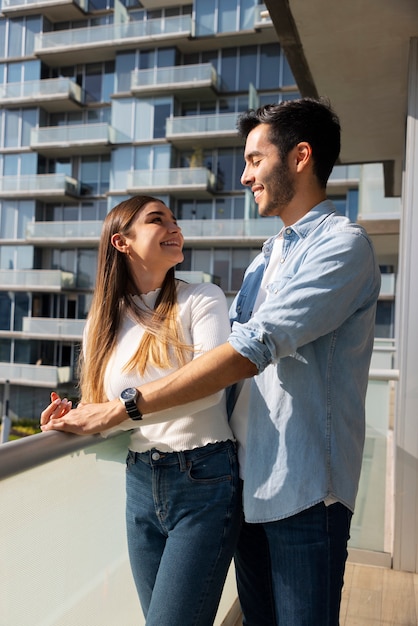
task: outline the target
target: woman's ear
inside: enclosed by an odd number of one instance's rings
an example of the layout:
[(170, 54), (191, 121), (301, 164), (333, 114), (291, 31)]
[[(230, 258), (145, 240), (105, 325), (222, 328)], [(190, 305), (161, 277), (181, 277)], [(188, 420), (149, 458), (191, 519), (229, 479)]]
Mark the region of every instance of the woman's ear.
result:
[(111, 236), (111, 244), (119, 251), (123, 253), (126, 253), (128, 249), (128, 245), (124, 237), (118, 233), (116, 233)]

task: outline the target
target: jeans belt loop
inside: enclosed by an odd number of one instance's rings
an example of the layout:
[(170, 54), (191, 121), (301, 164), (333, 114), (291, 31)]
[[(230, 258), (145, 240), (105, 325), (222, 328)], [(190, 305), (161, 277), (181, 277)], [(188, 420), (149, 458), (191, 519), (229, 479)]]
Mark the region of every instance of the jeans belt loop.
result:
[(177, 453), (178, 459), (179, 461), (180, 471), (184, 472), (187, 471), (187, 461), (186, 456), (184, 452), (181, 451)]

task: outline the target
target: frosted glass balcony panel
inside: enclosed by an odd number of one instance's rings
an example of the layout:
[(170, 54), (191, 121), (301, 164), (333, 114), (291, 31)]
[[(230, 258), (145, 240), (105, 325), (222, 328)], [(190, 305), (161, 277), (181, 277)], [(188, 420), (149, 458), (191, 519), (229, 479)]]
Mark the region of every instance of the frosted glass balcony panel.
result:
[(84, 94), (80, 86), (70, 79), (63, 77), (58, 77), (60, 78), (11, 83), (0, 85), (0, 104), (7, 107), (16, 106), (31, 106), (42, 105), (42, 108), (51, 112), (79, 109), (83, 102)]
[(2, 11), (5, 15), (14, 17), (20, 15), (43, 15), (53, 22), (58, 21), (76, 19), (80, 19), (88, 10), (88, 0), (2, 0)]
[(43, 175), (9, 176), (0, 177), (0, 198), (31, 198), (40, 199), (46, 202), (54, 202), (58, 200), (64, 201), (66, 194), (70, 196), (69, 200), (76, 196), (80, 195), (80, 185), (78, 181), (63, 174), (47, 174)]
[(104, 151), (110, 151), (112, 144), (116, 143), (117, 132), (110, 125), (103, 123), (96, 123), (92, 124), (68, 125), (61, 126), (32, 128), (31, 132), (30, 147), (47, 156), (68, 156), (82, 154), (100, 154)]
[(75, 274), (68, 272), (64, 272), (60, 270), (12, 270), (0, 269), (0, 289), (6, 289), (11, 288), (14, 290), (38, 291), (43, 290), (50, 292), (55, 291), (59, 291), (62, 289), (70, 289), (75, 287)]
[(168, 118), (166, 122), (166, 138), (176, 145), (195, 145), (197, 138), (201, 145), (207, 146), (236, 145), (243, 143), (238, 133), (236, 125), (237, 123), (238, 113), (223, 113), (223, 114), (176, 117)]
[(30, 317), (23, 317), (22, 332), (28, 335), (32, 338), (39, 336), (50, 339), (73, 340), (81, 341), (85, 324), (85, 320), (73, 319), (66, 319)]
[(264, 219), (234, 220), (180, 220), (179, 224), (186, 239), (203, 237), (216, 238), (226, 237), (229, 238), (244, 238), (261, 237), (266, 238), (279, 232), (283, 224), (280, 218), (262, 218)]
[(175, 168), (164, 170), (137, 170), (133, 171), (128, 174), (128, 192), (131, 193), (168, 193), (172, 195), (176, 193), (199, 193), (205, 195), (214, 191), (216, 182), (214, 174), (209, 170), (203, 167), (197, 167), (193, 168)]
[(0, 363), (0, 384), (8, 380), (11, 384), (32, 386), (36, 385), (50, 389), (56, 389), (58, 385), (70, 382), (72, 379), (72, 368), (68, 367), (58, 367), (42, 365), (15, 364), (11, 363)]
[(99, 221), (71, 221), (67, 222), (32, 222), (27, 225), (26, 232), (26, 240), (35, 242), (38, 240), (44, 244), (48, 245), (48, 243), (56, 244), (57, 240), (68, 240), (68, 243), (75, 240), (82, 240), (84, 243), (89, 242), (98, 242), (102, 230), (103, 222)]
[[(0, 598), (2, 622), (8, 626), (144, 626), (145, 622), (138, 600), (128, 560), (125, 524), (125, 465), (128, 443), (127, 433), (106, 440), (96, 437), (82, 437), (49, 432), (2, 444), (0, 458), (1, 509), (0, 520), (3, 540), (0, 544)], [(214, 625), (234, 623), (239, 613), (232, 619), (231, 610), (236, 608), (237, 594), (233, 565), (231, 565)]]
[(181, 48), (182, 40), (186, 40), (192, 33), (192, 21), (190, 15), (182, 15), (142, 21), (132, 21), (123, 23), (102, 25), (90, 27), (41, 33), (35, 35), (35, 54), (41, 58), (48, 57), (48, 64), (56, 66), (66, 63), (85, 62), (85, 54), (88, 49), (90, 62), (114, 58), (117, 50), (126, 49), (143, 45), (149, 47), (151, 37), (154, 44), (169, 46), (176, 45)]
[(202, 96), (202, 90), (209, 95), (213, 92), (213, 89), (217, 87), (218, 81), (216, 70), (209, 62), (205, 64), (165, 67), (159, 67), (151, 69), (136, 70), (132, 72), (131, 79), (131, 91), (142, 96), (146, 93), (160, 94), (167, 92), (172, 93), (173, 91), (192, 92), (199, 90), (199, 95)]

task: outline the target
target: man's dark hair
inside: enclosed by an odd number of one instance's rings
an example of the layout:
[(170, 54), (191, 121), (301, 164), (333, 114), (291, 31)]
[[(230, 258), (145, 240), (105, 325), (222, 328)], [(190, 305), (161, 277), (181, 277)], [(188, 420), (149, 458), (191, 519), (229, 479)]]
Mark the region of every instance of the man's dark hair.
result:
[(339, 155), (341, 129), (339, 120), (327, 99), (300, 98), (279, 103), (266, 105), (256, 110), (249, 110), (238, 117), (237, 127), (240, 134), (245, 140), (252, 130), (261, 123), (270, 125), (269, 136), (270, 141), (277, 146), (281, 160), (285, 160), (290, 151), (300, 142), (305, 141), (311, 145), (314, 165), (314, 171), (322, 187), (326, 187), (328, 179)]

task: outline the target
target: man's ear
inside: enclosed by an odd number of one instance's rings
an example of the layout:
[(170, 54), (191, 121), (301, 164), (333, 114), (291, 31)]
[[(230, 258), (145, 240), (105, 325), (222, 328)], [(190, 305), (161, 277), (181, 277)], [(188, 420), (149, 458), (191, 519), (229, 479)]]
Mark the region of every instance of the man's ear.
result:
[(302, 171), (309, 163), (312, 164), (312, 149), (311, 145), (307, 142), (300, 142), (296, 147), (296, 166), (298, 171)]
[(128, 245), (124, 237), (118, 233), (116, 233), (111, 236), (111, 244), (119, 251), (123, 253), (126, 253), (128, 249)]

